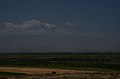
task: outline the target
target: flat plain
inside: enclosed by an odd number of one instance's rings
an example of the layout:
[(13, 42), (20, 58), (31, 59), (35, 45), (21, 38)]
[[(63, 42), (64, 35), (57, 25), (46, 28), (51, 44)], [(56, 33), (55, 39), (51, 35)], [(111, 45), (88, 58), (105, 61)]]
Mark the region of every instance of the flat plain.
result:
[(120, 58), (120, 54), (118, 53), (0, 53), (0, 76), (7, 74), (6, 75), (6, 76), (12, 73), (14, 75), (41, 75), (50, 74), (48, 75), (62, 74), (66, 75), (67, 74), (82, 74), (80, 73), (89, 74), (102, 74), (104, 76), (103, 74), (107, 75), (110, 74), (110, 75), (113, 74), (115, 75), (116, 73), (119, 77), (120, 69), (120, 61), (119, 63)]

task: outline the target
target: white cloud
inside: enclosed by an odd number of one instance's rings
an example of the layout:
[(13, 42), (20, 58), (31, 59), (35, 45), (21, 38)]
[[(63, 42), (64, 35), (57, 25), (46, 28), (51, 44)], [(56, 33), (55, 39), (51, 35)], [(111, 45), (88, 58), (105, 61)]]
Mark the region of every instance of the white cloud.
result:
[[(94, 37), (99, 37), (103, 36), (101, 37), (105, 36), (105, 34), (99, 33), (88, 32), (84, 32), (76, 31), (71, 29), (67, 29), (61, 28), (53, 24), (52, 24), (38, 20), (32, 19), (34, 20), (25, 21), (21, 23), (17, 24), (9, 23), (4, 23), (4, 26), (0, 26), (0, 35), (45, 35), (52, 36), (50, 35), (57, 36), (79, 36)], [(75, 24), (67, 22), (65, 23), (68, 25), (75, 25)]]
[(13, 30), (15, 25), (12, 23), (4, 23), (4, 27), (3, 25), (1, 29), (0, 27), (0, 32), (5, 32)]
[(9, 32), (15, 32), (17, 33), (20, 32), (18, 33), (22, 32), (20, 33), (25, 32), (23, 33), (28, 32), (32, 32), (30, 33), (35, 32), (43, 32), (44, 31), (45, 32), (50, 31), (54, 31), (59, 30), (59, 26), (58, 28), (56, 25), (44, 22), (43, 22), (39, 20), (29, 20), (31, 21), (26, 21), (22, 23), (18, 24), (8, 23), (4, 23), (4, 27), (3, 25), (1, 29), (0, 27), (0, 32), (4, 33)]
[(69, 22), (65, 22), (66, 25), (70, 26), (74, 26), (76, 24)]

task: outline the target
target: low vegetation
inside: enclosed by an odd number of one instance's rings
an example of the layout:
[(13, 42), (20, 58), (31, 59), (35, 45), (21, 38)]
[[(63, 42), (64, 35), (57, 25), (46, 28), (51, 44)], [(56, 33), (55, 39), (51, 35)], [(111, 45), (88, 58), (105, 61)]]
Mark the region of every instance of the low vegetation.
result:
[(20, 73), (8, 72), (0, 72), (0, 76), (19, 76), (26, 75), (28, 74)]
[(20, 67), (33, 67), (44, 68), (42, 67), (47, 68), (51, 68), (66, 69), (81, 70), (81, 69), (86, 70), (112, 70), (119, 71), (120, 69), (120, 61), (119, 63), (120, 58), (120, 54), (118, 53), (1, 53), (0, 56), (0, 66), (5, 67), (5, 66)]
[[(82, 79), (120, 79), (120, 61), (119, 63), (120, 57), (120, 53), (0, 53), (0, 68), (2, 68), (0, 74), (0, 79), (36, 79), (41, 79), (39, 78), (46, 79)], [(79, 73), (73, 73), (69, 74), (65, 73), (67, 71), (64, 71), (64, 74), (59, 74), (57, 70), (57, 73), (56, 70), (50, 70), (51, 69), (59, 69), (76, 70), (81, 72)], [(21, 72), (19, 74), (16, 70), (16, 72), (11, 72), (12, 70), (9, 72), (8, 73), (9, 68), (11, 68), (11, 67), (19, 70), (19, 68)], [(46, 74), (42, 74), (43, 72), (44, 71), (38, 70), (41, 68), (44, 69), (44, 68), (48, 68), (50, 71), (49, 72), (44, 70)], [(31, 72), (30, 69), (34, 68), (36, 69), (32, 71), (35, 71), (33, 72)], [(4, 73), (4, 69), (8, 71)], [(37, 73), (38, 74), (28, 74), (31, 73)], [(23, 68), (23, 70), (22, 72), (20, 68)], [(85, 73), (81, 73), (82, 70)], [(97, 72), (97, 73), (92, 72), (94, 71)], [(29, 70), (25, 70), (26, 69), (27, 69)], [(41, 71), (42, 73), (40, 74)], [(7, 69), (8, 67), (8, 70)], [(24, 72), (26, 73), (23, 73)]]

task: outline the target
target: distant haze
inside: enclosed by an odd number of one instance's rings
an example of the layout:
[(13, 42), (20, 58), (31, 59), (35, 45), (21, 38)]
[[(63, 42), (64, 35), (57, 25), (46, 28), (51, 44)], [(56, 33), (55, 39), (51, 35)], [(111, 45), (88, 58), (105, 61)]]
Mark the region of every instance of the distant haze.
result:
[(105, 52), (114, 51), (112, 52), (120, 51), (120, 1), (118, 0), (17, 0), (0, 0), (0, 52), (7, 51), (14, 51), (14, 52), (18, 51), (22, 52), (26, 51), (49, 52), (83, 52), (88, 51)]

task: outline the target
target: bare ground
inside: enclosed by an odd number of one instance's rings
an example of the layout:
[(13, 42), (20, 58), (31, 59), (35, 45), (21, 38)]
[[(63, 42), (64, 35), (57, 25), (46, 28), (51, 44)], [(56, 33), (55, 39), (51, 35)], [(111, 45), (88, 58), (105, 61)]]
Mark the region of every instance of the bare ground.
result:
[(70, 70), (60, 69), (54, 69), (40, 68), (29, 68), (15, 67), (0, 67), (0, 72), (10, 72), (19, 73), (32, 74), (49, 74), (53, 72), (53, 71), (57, 73), (58, 74), (72, 73), (76, 73), (81, 71), (74, 70)]

